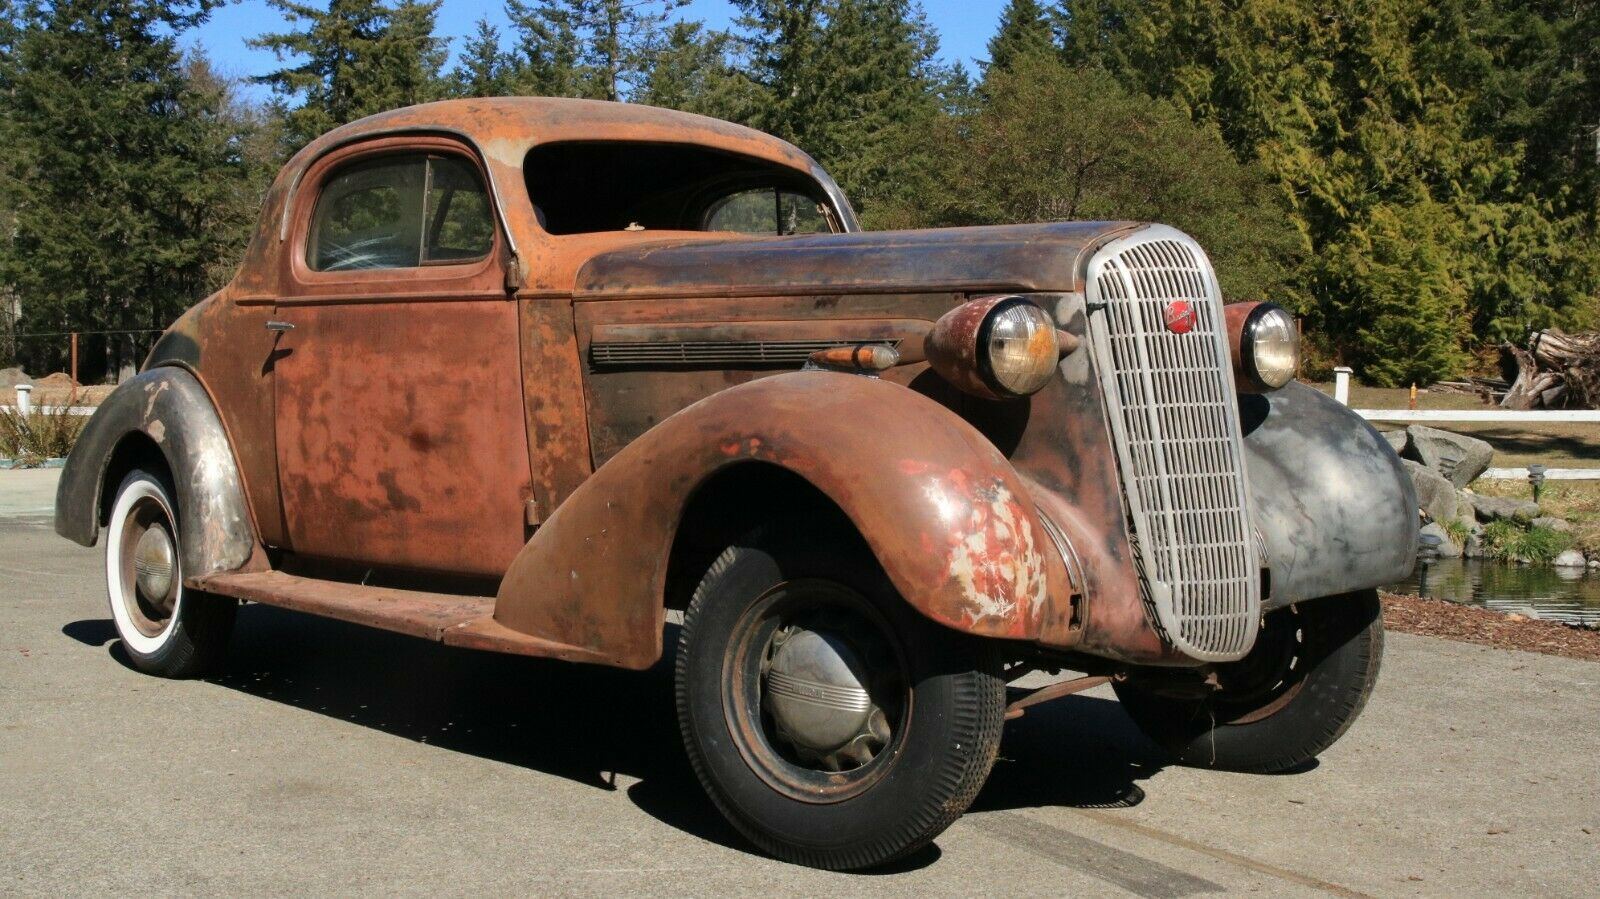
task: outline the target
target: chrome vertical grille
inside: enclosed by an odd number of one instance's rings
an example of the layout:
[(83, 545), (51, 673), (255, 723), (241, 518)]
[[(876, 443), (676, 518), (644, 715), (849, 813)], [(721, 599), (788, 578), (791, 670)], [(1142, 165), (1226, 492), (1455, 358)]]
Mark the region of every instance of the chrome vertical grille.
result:
[[(1093, 354), (1107, 397), (1107, 406), (1135, 536), (1135, 551), (1146, 589), (1147, 612), (1174, 647), (1198, 660), (1223, 661), (1240, 658), (1253, 644), (1261, 605), (1259, 568), (1243, 469), (1243, 451), (1227, 333), (1214, 274), (1204, 253), (1186, 234), (1155, 225), (1108, 244), (1090, 262), (1087, 281)], [(1192, 331), (1177, 334), (1165, 324), (1170, 303), (1187, 300), (1195, 312)]]

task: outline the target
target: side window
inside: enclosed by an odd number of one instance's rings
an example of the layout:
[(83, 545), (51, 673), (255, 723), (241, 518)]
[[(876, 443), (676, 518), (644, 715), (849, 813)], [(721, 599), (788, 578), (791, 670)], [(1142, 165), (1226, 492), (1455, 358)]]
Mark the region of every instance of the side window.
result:
[(796, 234), (828, 233), (832, 230), (818, 203), (802, 194), (770, 187), (733, 193), (713, 203), (705, 215), (704, 230), (783, 235)]
[(475, 167), (460, 157), (413, 155), (386, 156), (357, 162), (339, 170), (325, 182), (314, 212), (307, 247), (307, 264), (314, 272), (401, 268), (479, 260), (494, 246), (494, 221), (489, 199)]

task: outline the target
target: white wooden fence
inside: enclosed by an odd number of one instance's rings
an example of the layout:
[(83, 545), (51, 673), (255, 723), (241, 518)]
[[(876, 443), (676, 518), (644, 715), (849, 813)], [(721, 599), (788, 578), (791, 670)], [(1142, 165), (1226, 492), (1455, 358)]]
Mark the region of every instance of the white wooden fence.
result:
[[(1534, 411), (1487, 409), (1473, 410), (1419, 410), (1353, 409), (1357, 414), (1370, 421), (1403, 422), (1514, 423), (1600, 423), (1600, 410), (1550, 410)], [(1600, 469), (1572, 469), (1548, 468), (1543, 472), (1546, 480), (1600, 480)], [(1339, 366), (1335, 370), (1335, 399), (1348, 406), (1351, 369)], [(1531, 475), (1526, 467), (1516, 468), (1489, 468), (1481, 477), (1495, 479), (1526, 480)], [(1600, 441), (1600, 430), (1593, 439)]]

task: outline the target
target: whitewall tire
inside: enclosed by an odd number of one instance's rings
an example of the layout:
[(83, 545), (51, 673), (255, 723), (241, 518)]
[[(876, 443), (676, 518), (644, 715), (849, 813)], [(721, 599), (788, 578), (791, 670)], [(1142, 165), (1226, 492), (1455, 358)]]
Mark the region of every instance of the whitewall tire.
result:
[(148, 673), (169, 677), (188, 677), (205, 673), (221, 661), (230, 634), (236, 605), (235, 601), (184, 588), (176, 504), (166, 478), (150, 471), (134, 470), (119, 484), (106, 533), (106, 574), (110, 611), (123, 647), (135, 667)]

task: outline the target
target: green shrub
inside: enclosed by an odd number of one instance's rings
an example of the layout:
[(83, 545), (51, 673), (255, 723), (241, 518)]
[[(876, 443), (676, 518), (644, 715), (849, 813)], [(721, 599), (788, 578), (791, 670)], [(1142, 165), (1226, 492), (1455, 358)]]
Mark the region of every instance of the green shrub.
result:
[(1471, 526), (1466, 522), (1455, 519), (1449, 519), (1438, 522), (1455, 544), (1463, 547), (1472, 534)]
[(1482, 537), (1485, 546), (1491, 556), (1502, 562), (1548, 563), (1572, 545), (1572, 539), (1570, 535), (1542, 527), (1527, 527), (1511, 521), (1499, 520), (1485, 526)]
[(66, 405), (35, 408), (25, 415), (13, 407), (0, 407), (0, 457), (18, 459), (25, 465), (37, 465), (45, 459), (63, 457), (69, 453), (88, 421), (88, 417), (70, 414)]

